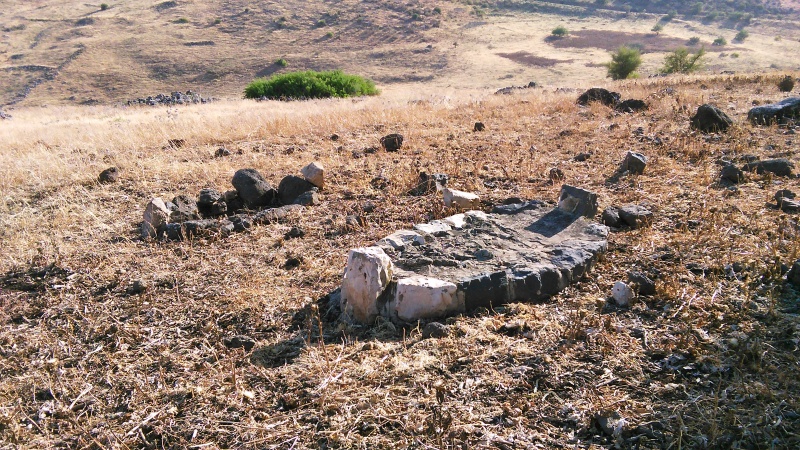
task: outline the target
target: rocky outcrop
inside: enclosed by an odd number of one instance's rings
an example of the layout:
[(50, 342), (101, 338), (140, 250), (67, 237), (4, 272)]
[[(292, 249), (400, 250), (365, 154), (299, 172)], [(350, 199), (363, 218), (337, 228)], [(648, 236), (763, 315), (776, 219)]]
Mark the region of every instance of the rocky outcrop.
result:
[(761, 125), (767, 125), (775, 123), (784, 124), (792, 120), (800, 120), (800, 97), (790, 97), (776, 103), (758, 106), (749, 110), (748, 115), (748, 120), (754, 124)]
[(710, 104), (704, 104), (699, 107), (696, 113), (691, 119), (691, 127), (704, 133), (723, 132), (727, 130), (734, 122), (720, 109)]

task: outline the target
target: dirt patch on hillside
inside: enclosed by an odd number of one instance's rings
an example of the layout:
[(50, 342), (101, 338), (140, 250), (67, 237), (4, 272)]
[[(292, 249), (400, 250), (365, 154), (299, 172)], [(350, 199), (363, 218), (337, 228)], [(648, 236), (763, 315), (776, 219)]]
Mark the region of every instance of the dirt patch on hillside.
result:
[(560, 63), (568, 63), (575, 60), (561, 60), (537, 56), (524, 51), (518, 51), (513, 53), (497, 53), (497, 55), (511, 60), (519, 64), (538, 67), (551, 67)]
[[(698, 48), (702, 45), (710, 48), (710, 43), (701, 43), (695, 46), (690, 46), (687, 40), (683, 39), (665, 36), (653, 33), (632, 33), (603, 30), (581, 30), (562, 38), (554, 38), (550, 37), (546, 39), (549, 44), (557, 48), (599, 48), (610, 51), (616, 50), (623, 45), (640, 48), (642, 53), (671, 51), (679, 47)], [(717, 50), (721, 50), (725, 47), (713, 47)]]

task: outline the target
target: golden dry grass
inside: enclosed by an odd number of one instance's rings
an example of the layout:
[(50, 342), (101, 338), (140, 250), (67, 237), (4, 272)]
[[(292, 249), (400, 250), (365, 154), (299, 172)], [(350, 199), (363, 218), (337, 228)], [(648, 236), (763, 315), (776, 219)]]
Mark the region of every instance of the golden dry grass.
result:
[[(627, 98), (645, 98), (652, 107), (645, 113), (621, 116), (600, 105), (576, 107), (577, 93), (530, 90), (510, 96), (434, 97), (412, 102), (400, 97), (292, 103), (235, 101), (173, 109), (75, 108), (18, 109), (1, 130), (0, 281), (0, 443), (11, 448), (607, 448), (796, 448), (800, 441), (797, 292), (780, 279), (780, 265), (798, 258), (798, 218), (767, 206), (777, 188), (800, 190), (799, 181), (750, 175), (735, 194), (717, 185), (718, 159), (785, 154), (797, 164), (798, 138), (777, 127), (754, 128), (744, 120), (751, 103), (780, 99), (776, 75), (670, 78), (612, 85)], [(405, 196), (420, 171), (448, 173), (454, 187), (475, 192), (490, 204), (514, 196), (554, 201), (560, 188), (547, 180), (548, 169), (557, 166), (566, 173), (566, 182), (598, 191), (602, 206), (646, 202), (657, 212), (652, 228), (611, 233), (608, 253), (582, 282), (544, 304), (515, 304), (448, 319), (453, 334), (444, 339), (421, 339), (421, 324), (403, 327), (380, 321), (371, 327), (346, 326), (330, 320), (314, 301), (338, 286), (348, 249), (371, 243), (397, 229), (447, 214), (438, 196)], [(323, 203), (288, 221), (223, 238), (166, 243), (140, 241), (136, 228), (150, 196), (194, 195), (205, 186), (228, 189), (234, 170), (253, 166), (273, 183), (313, 160), (323, 162), (328, 174)], [(634, 269), (660, 273), (657, 294), (620, 311), (605, 305), (612, 285)], [(728, 133), (712, 139), (688, 130), (688, 116), (704, 101), (722, 106), (738, 124)], [(646, 174), (608, 183), (626, 150), (640, 151), (650, 158)], [(403, 151), (353, 156), (391, 131), (406, 135)], [(613, 413), (627, 421), (619, 437), (599, 430), (596, 419)], [(256, 342), (255, 352), (225, 348), (224, 338), (245, 334)], [(102, 186), (94, 178), (111, 164), (121, 169), (121, 182)], [(368, 225), (355, 229), (344, 225), (346, 214), (363, 215)], [(369, 181), (380, 173), (392, 181), (386, 192), (372, 188)], [(307, 231), (304, 238), (284, 239), (284, 233), (295, 224)], [(740, 265), (741, 280), (724, 276), (724, 265)], [(633, 134), (638, 128), (665, 143), (658, 146)], [(234, 151), (228, 158), (211, 158), (219, 145)], [(594, 153), (586, 163), (570, 160), (580, 150)], [(166, 148), (167, 139), (185, 138), (185, 148)], [(298, 268), (286, 270), (283, 263), (292, 256), (303, 260)], [(470, 131), (478, 119), (488, 126), (484, 133)], [(707, 269), (704, 276), (688, 271), (689, 263)], [(138, 280), (148, 288), (141, 294), (129, 288)], [(362, 211), (367, 200), (377, 205), (372, 213)]]

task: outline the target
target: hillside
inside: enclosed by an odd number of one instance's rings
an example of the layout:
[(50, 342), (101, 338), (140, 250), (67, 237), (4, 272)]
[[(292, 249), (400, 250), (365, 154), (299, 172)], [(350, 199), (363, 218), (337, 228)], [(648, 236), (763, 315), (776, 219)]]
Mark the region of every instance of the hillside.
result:
[[(650, 110), (626, 115), (596, 103), (583, 108), (574, 103), (580, 91), (528, 89), (509, 95), (429, 96), (423, 101), (389, 97), (299, 102), (224, 101), (181, 108), (54, 107), (17, 109), (13, 119), (0, 122), (0, 193), (0, 248), (0, 446), (10, 448), (504, 448), (797, 448), (800, 443), (798, 287), (787, 282), (784, 271), (800, 256), (798, 214), (779, 211), (771, 199), (780, 188), (800, 192), (799, 178), (749, 172), (736, 187), (720, 180), (721, 163), (784, 157), (798, 165), (797, 127), (755, 127), (745, 120), (749, 107), (783, 98), (774, 75), (700, 75), (608, 84), (625, 98), (645, 99)], [(340, 285), (348, 249), (370, 244), (396, 230), (449, 215), (439, 194), (409, 195), (421, 172), (448, 174), (449, 186), (479, 194), (486, 211), (512, 197), (556, 202), (562, 181), (596, 191), (601, 207), (643, 203), (655, 213), (650, 226), (611, 231), (607, 253), (581, 281), (545, 302), (486, 308), (443, 320), (446, 333), (440, 337), (423, 337), (425, 323), (395, 324), (381, 319), (367, 327), (338, 322), (324, 296)], [(283, 220), (227, 236), (217, 235), (176, 242), (142, 240), (139, 231), (145, 205), (152, 197), (196, 196), (202, 188), (229, 189), (235, 170), (255, 167), (272, 184), (312, 161), (322, 162), (328, 174), (320, 203)], [(689, 116), (705, 101), (719, 105), (736, 123), (727, 133), (705, 135), (689, 128)], [(626, 308), (609, 301), (612, 285), (637, 270), (655, 278), (655, 294), (639, 296)], [(648, 156), (643, 175), (614, 175), (628, 149)], [(382, 135), (401, 132), (406, 142), (397, 154), (375, 149)], [(120, 169), (117, 183), (99, 184), (97, 174), (111, 165)], [(563, 179), (550, 180), (553, 168), (561, 169)], [(472, 131), (478, 119), (487, 129)]]
[[(800, 33), (796, 13), (776, 14), (774, 9), (746, 17), (719, 6), (721, 12), (710, 21), (704, 16), (679, 14), (656, 35), (649, 30), (664, 16), (660, 9), (628, 10), (618, 1), (601, 8), (590, 2), (503, 1), (474, 4), (450, 1), (432, 2), (356, 1), (262, 1), (237, 0), (225, 2), (132, 0), (107, 2), (104, 10), (100, 4), (77, 1), (36, 0), (6, 4), (0, 13), (3, 34), (0, 43), (0, 104), (3, 108), (71, 104), (120, 104), (132, 99), (170, 92), (191, 90), (214, 98), (240, 98), (245, 85), (256, 77), (293, 70), (340, 69), (372, 78), (388, 93), (412, 90), (429, 93), (478, 92), (531, 82), (557, 87), (603, 81), (609, 50), (620, 44), (641, 44), (648, 52), (642, 72), (645, 76), (657, 72), (665, 52), (686, 44), (691, 37), (697, 37), (710, 53), (708, 71), (775, 70), (797, 69), (796, 55)], [(745, 42), (719, 47), (709, 45), (719, 35), (731, 41), (738, 27), (746, 26), (751, 35)], [(559, 43), (546, 40), (554, 27), (563, 24), (583, 40), (564, 39)], [(287, 68), (274, 63), (280, 58), (288, 62)]]

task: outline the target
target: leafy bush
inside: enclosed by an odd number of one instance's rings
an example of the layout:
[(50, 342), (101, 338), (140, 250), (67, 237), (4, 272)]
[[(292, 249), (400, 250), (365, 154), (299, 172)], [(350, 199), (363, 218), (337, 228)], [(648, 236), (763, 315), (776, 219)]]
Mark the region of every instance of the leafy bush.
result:
[(570, 33), (569, 32), (566, 27), (560, 25), (552, 30), (551, 35), (557, 37), (562, 37), (566, 36)]
[(103, 11), (107, 10), (109, 7), (110, 6), (106, 3), (102, 3), (101, 5), (100, 3), (100, 9)]
[(276, 75), (270, 78), (263, 78), (255, 80), (246, 87), (244, 93), (246, 98), (291, 99), (314, 98), (344, 97), (370, 95), (377, 95), (379, 92), (372, 81), (359, 76), (346, 74), (337, 70), (321, 72), (311, 71), (298, 72)]
[(286, 67), (289, 65), (287, 60), (284, 58), (280, 58), (275, 61), (275, 65), (282, 67)]
[(680, 48), (666, 55), (663, 69), (662, 67), (661, 72), (666, 74), (675, 73), (682, 73), (687, 74), (699, 70), (702, 66), (702, 62), (701, 58), (705, 55), (705, 50), (703, 47), (694, 54), (692, 54), (685, 48)]
[(722, 46), (727, 45), (727, 40), (723, 37), (719, 36), (721, 37), (717, 37), (713, 42), (712, 45), (717, 46)]
[(657, 33), (661, 32), (664, 28), (664, 26), (660, 23), (656, 23), (651, 30), (652, 31), (656, 33)]
[(747, 32), (747, 31), (743, 29), (738, 32), (734, 38), (734, 41), (739, 42), (744, 42), (747, 37), (749, 37), (749, 32)]
[(184, 24), (189, 23), (189, 20), (187, 18), (183, 17), (176, 19), (175, 22), (175, 23), (180, 24)]
[(698, 45), (700, 42), (700, 38), (695, 36), (695, 37), (690, 38), (688, 42), (689, 45), (692, 46)]
[(622, 46), (614, 53), (612, 53), (612, 61), (605, 64), (608, 70), (607, 76), (615, 80), (622, 79), (631, 78), (636, 76), (636, 70), (642, 63), (641, 55), (638, 49)]

